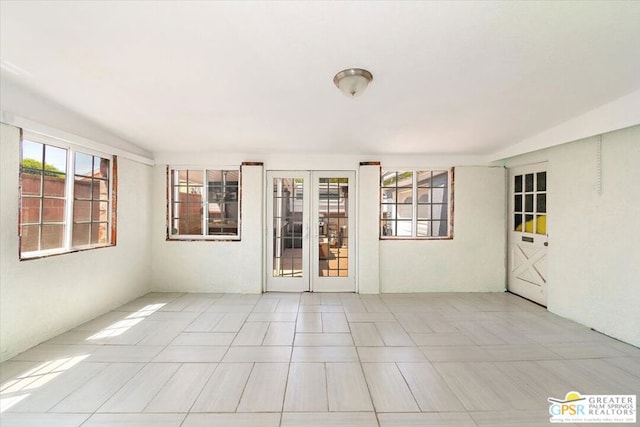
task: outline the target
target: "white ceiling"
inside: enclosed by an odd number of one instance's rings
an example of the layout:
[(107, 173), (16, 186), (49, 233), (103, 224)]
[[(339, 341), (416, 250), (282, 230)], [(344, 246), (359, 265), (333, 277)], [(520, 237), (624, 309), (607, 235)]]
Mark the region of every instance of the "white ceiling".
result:
[[(640, 88), (640, 2), (437, 2), (196, 2), (4, 1), (0, 2), (0, 52), (3, 76), (80, 114), (117, 135), (152, 152), (216, 150), (251, 153), (274, 152), (368, 154), (420, 153), (433, 154), (491, 154)], [(361, 98), (347, 99), (331, 82), (335, 73), (347, 67), (364, 67), (375, 75), (367, 92)]]

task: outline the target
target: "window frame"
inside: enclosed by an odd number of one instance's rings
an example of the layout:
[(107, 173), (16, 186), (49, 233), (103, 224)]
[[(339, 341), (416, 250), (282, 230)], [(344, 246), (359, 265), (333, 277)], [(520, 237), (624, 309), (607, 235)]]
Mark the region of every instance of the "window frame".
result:
[[(452, 240), (454, 237), (454, 187), (455, 167), (410, 167), (406, 168), (400, 167), (381, 167), (380, 172), (380, 177), (378, 185), (379, 193), (379, 224), (378, 228), (379, 240)], [(440, 203), (420, 203), (418, 199), (418, 189), (423, 187), (419, 187), (417, 177), (419, 172), (433, 172), (436, 171), (447, 171), (447, 234), (444, 236), (418, 236), (418, 206), (432, 206)], [(383, 192), (384, 188), (390, 188), (383, 185), (383, 176), (387, 173), (393, 173), (391, 172), (400, 173), (412, 172), (411, 193), (411, 236), (396, 236), (383, 234), (383, 214), (385, 205)], [(409, 205), (409, 202), (404, 202), (396, 201), (394, 206), (403, 205)], [(398, 188), (409, 188), (407, 187), (395, 187)]]
[[(202, 242), (211, 241), (223, 241), (236, 242), (241, 241), (242, 195), (242, 165), (205, 166), (197, 165), (167, 165), (166, 170), (166, 181), (167, 185), (166, 200), (166, 241), (198, 241)], [(172, 176), (174, 171), (195, 171), (201, 171), (203, 175), (202, 194), (203, 196), (201, 201), (202, 211), (202, 234), (172, 234), (172, 225), (174, 220), (172, 210), (174, 200)], [(236, 198), (238, 212), (237, 217), (237, 230), (236, 234), (204, 234), (208, 231), (209, 213), (207, 206), (209, 197), (207, 173), (211, 171), (237, 171), (238, 175), (238, 179), (237, 184), (238, 188)]]
[[(18, 256), (20, 261), (24, 261), (71, 253), (116, 246), (117, 202), (117, 156), (65, 140), (22, 130), (19, 146), (18, 209)], [(23, 251), (22, 245), (23, 231), (23, 166), (23, 144), (26, 141), (66, 150), (65, 191), (64, 196), (59, 198), (65, 201), (64, 213), (62, 225), (64, 226), (62, 247), (32, 251)], [(108, 235), (107, 242), (73, 246), (73, 241), (75, 196), (74, 192), (76, 173), (75, 166), (76, 152), (109, 160), (108, 183), (108, 203), (106, 227)], [(41, 205), (39, 227), (44, 225), (42, 214), (44, 209)], [(42, 200), (46, 199), (44, 192), (38, 197)], [(47, 163), (45, 158), (43, 163)]]

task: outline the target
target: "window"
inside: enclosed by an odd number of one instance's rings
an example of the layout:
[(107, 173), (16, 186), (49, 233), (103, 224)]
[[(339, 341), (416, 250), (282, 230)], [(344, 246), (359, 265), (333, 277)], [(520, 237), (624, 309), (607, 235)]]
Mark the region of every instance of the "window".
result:
[(83, 149), (77, 150), (71, 146), (61, 147), (30, 140), (23, 140), (21, 146), (20, 185), (20, 258), (25, 259), (115, 244), (115, 237), (112, 229), (114, 206), (112, 205), (113, 181), (111, 177), (114, 171), (115, 157), (90, 153)]
[(167, 236), (171, 239), (239, 240), (240, 236), (239, 222), (240, 218), (240, 169), (184, 169), (172, 168), (169, 175), (170, 211), (170, 225)]
[(546, 171), (540, 172), (514, 176), (514, 231), (539, 234), (546, 235)]
[(451, 215), (452, 211), (451, 193), (453, 169), (449, 170), (424, 170), (382, 171), (381, 184), (380, 234), (381, 238), (423, 238), (427, 239), (452, 237)]

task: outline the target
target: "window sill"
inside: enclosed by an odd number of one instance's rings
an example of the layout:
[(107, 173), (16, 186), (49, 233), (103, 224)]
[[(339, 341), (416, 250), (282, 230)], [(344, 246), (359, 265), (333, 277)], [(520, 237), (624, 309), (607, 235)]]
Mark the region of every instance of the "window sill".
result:
[(27, 261), (40, 259), (63, 255), (89, 251), (99, 249), (107, 248), (117, 246), (114, 244), (101, 244), (103, 245), (90, 246), (92, 247), (75, 248), (68, 250), (53, 250), (47, 251), (31, 252), (24, 254), (19, 254), (19, 261)]
[(401, 236), (395, 237), (384, 236), (384, 237), (380, 236), (378, 241), (405, 241), (409, 240), (414, 241), (444, 241), (453, 240), (453, 236), (437, 237), (405, 237)]
[(240, 236), (209, 236), (205, 237), (183, 235), (181, 236), (171, 236), (166, 238), (166, 241), (185, 242), (240, 242), (241, 240)]

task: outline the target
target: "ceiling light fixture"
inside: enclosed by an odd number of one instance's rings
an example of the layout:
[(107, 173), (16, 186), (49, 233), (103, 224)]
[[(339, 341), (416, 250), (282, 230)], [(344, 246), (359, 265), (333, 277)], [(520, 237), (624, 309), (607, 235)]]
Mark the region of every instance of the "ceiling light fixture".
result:
[(366, 89), (373, 78), (372, 73), (364, 69), (356, 68), (351, 68), (340, 71), (336, 74), (333, 80), (335, 85), (348, 97), (356, 97), (362, 94)]

